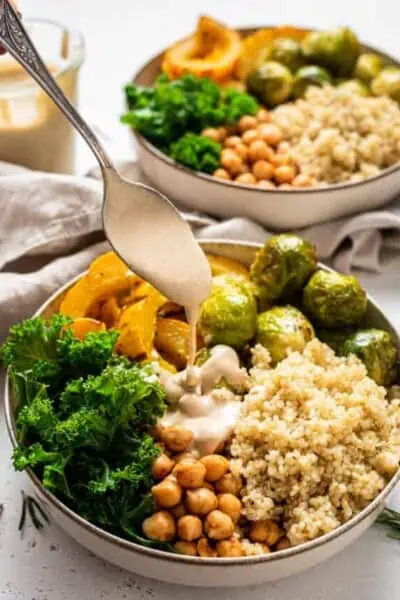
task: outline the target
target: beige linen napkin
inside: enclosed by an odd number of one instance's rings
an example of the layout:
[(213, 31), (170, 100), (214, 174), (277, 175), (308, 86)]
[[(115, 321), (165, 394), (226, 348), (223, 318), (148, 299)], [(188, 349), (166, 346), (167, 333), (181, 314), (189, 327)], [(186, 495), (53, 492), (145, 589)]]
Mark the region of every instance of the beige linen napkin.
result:
[[(101, 211), (102, 185), (98, 178), (98, 171), (93, 170), (88, 177), (57, 175), (29, 171), (20, 167), (0, 163), (0, 341), (4, 338), (11, 324), (33, 313), (47, 297), (68, 280), (86, 268), (95, 255), (108, 248), (102, 234)], [(320, 257), (342, 271), (350, 271), (353, 267), (381, 273), (386, 270), (397, 270), (400, 266), (400, 202), (394, 202), (383, 210), (368, 213), (308, 228), (300, 233), (314, 242), (318, 247)], [(237, 218), (220, 222), (204, 215), (184, 213), (199, 239), (216, 238), (263, 242), (270, 233), (259, 225), (247, 219)], [(144, 181), (135, 163), (124, 163), (119, 166), (128, 178)]]

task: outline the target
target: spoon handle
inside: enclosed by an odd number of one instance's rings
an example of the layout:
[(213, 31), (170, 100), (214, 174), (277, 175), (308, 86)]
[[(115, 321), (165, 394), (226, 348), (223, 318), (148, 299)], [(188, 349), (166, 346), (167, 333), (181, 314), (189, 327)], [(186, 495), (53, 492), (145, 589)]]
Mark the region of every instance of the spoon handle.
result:
[(7, 0), (0, 0), (0, 41), (8, 51), (35, 80), (44, 91), (48, 94), (85, 140), (95, 155), (102, 170), (109, 168), (114, 168), (112, 162), (104, 148), (92, 130), (67, 98), (45, 65), (23, 25), (15, 9)]

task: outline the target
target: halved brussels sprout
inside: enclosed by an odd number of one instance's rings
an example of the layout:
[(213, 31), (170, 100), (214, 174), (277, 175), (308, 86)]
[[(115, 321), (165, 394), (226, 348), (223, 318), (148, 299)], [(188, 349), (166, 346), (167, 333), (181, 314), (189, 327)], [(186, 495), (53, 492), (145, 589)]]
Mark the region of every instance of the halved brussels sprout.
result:
[(339, 77), (351, 76), (360, 52), (360, 44), (356, 35), (348, 27), (339, 27), (332, 30), (320, 32), (315, 31), (308, 34), (303, 42), (303, 50), (308, 61), (324, 67), (328, 69), (335, 75)]
[(394, 67), (386, 67), (371, 81), (371, 89), (374, 95), (379, 96), (388, 96), (400, 103), (400, 68)]
[(344, 355), (355, 354), (364, 364), (367, 370), (368, 374), (377, 384), (387, 386), (394, 382), (396, 375), (396, 365), (398, 354), (397, 350), (388, 332), (377, 329), (361, 330), (348, 337), (342, 346), (340, 353)]
[(291, 38), (282, 37), (275, 40), (272, 45), (269, 57), (270, 61), (275, 61), (282, 64), (287, 67), (290, 71), (294, 72), (304, 64), (305, 60), (302, 48), (299, 42)]
[(365, 313), (367, 306), (367, 299), (366, 294), (359, 282), (354, 276), (340, 274), (340, 273), (322, 270), (319, 270), (313, 274), (303, 291), (303, 301), (305, 310), (311, 320), (320, 325), (331, 329), (356, 325), (360, 322)]
[(379, 74), (383, 67), (383, 61), (381, 57), (376, 54), (372, 53), (362, 53), (358, 58), (355, 67), (354, 71), (353, 76), (368, 85), (369, 85), (372, 80)]
[(262, 102), (269, 107), (273, 107), (286, 101), (290, 96), (292, 92), (293, 78), (289, 69), (285, 66), (275, 61), (267, 61), (261, 65), (249, 75), (247, 82), (248, 90)]
[(288, 299), (301, 289), (311, 274), (315, 271), (317, 264), (316, 248), (309, 242), (293, 234), (280, 234), (270, 238), (256, 254), (250, 269), (250, 277), (257, 288), (257, 295), (260, 300), (261, 308), (265, 308), (270, 303), (280, 299)]
[(241, 348), (255, 336), (257, 324), (257, 304), (249, 285), (237, 278), (225, 274), (214, 278), (211, 293), (202, 305), (199, 323), (199, 329), (204, 338), (207, 345), (225, 344), (237, 349)]
[(364, 97), (371, 96), (368, 87), (361, 81), (357, 79), (350, 79), (340, 83), (337, 87), (338, 89), (346, 91), (351, 94), (358, 95)]
[(270, 353), (272, 364), (275, 364), (282, 360), (286, 357), (289, 350), (301, 352), (309, 341), (315, 336), (313, 328), (311, 324), (308, 320), (299, 310), (292, 306), (277, 306), (258, 315), (257, 334), (256, 342), (263, 345)]
[(309, 86), (314, 86), (323, 87), (323, 85), (332, 84), (332, 79), (328, 71), (322, 67), (311, 65), (307, 65), (298, 70), (295, 75), (293, 87), (293, 95), (296, 99), (302, 97)]

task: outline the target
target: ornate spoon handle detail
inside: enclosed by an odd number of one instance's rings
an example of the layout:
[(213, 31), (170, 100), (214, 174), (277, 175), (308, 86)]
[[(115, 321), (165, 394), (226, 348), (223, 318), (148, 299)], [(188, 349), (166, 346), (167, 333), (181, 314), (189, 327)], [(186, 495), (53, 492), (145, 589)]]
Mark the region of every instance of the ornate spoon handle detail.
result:
[(102, 145), (87, 124), (64, 94), (47, 68), (32, 42), (27, 32), (22, 24), (16, 11), (7, 0), (0, 0), (0, 41), (8, 51), (48, 94), (74, 126), (80, 133), (94, 153), (102, 169), (107, 168), (113, 168), (113, 164)]

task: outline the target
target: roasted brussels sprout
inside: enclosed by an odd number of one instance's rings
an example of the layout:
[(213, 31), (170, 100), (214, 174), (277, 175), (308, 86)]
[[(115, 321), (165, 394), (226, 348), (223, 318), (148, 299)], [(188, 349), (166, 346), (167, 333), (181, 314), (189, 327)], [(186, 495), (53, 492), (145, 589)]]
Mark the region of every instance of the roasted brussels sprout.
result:
[(248, 90), (262, 102), (269, 107), (273, 107), (286, 101), (290, 96), (292, 92), (293, 78), (291, 72), (286, 66), (274, 61), (267, 61), (261, 65), (249, 75), (247, 83)]
[(324, 67), (330, 70), (335, 76), (342, 77), (350, 76), (353, 71), (360, 52), (360, 44), (356, 35), (348, 27), (340, 27), (329, 31), (319, 32), (312, 32), (307, 35), (303, 42), (303, 51), (308, 61)]
[(361, 81), (357, 79), (350, 79), (339, 83), (337, 88), (348, 92), (351, 94), (357, 95), (365, 97), (369, 96), (370, 94), (368, 87)]
[(306, 313), (315, 323), (328, 328), (339, 328), (349, 326), (357, 325), (364, 315), (367, 307), (367, 299), (366, 294), (359, 282), (354, 276), (340, 274), (340, 273), (322, 270), (319, 270), (313, 274), (303, 291), (303, 302)]
[(395, 380), (396, 376), (397, 350), (388, 332), (377, 329), (366, 329), (359, 331), (348, 337), (342, 346), (340, 354), (344, 355), (355, 354), (364, 364), (370, 377), (379, 385), (390, 385)]
[(298, 41), (291, 38), (286, 38), (282, 37), (275, 40), (272, 45), (269, 57), (270, 61), (275, 61), (284, 65), (291, 71), (294, 72), (304, 64), (305, 60), (302, 48)]
[(261, 344), (269, 351), (272, 363), (275, 364), (284, 359), (287, 355), (288, 350), (297, 351), (302, 351), (308, 342), (315, 336), (313, 328), (311, 324), (305, 316), (297, 309), (291, 306), (277, 306), (260, 314), (258, 317), (256, 342)]
[(211, 293), (202, 306), (199, 323), (199, 329), (208, 345), (225, 344), (240, 349), (255, 336), (257, 324), (257, 303), (247, 284), (236, 278), (226, 275), (222, 275), (214, 278)]
[(379, 96), (388, 96), (400, 103), (400, 68), (394, 67), (386, 67), (371, 81), (371, 89), (374, 95)]
[(369, 85), (372, 80), (379, 74), (383, 67), (383, 62), (381, 57), (376, 54), (372, 53), (362, 53), (358, 58), (355, 67), (354, 71), (353, 76), (368, 85)]
[(316, 249), (311, 243), (293, 234), (281, 234), (270, 238), (256, 254), (250, 269), (250, 277), (257, 289), (257, 295), (260, 301), (261, 308), (265, 308), (270, 303), (280, 299), (288, 299), (301, 289), (311, 274), (315, 271), (317, 263)]
[(301, 68), (296, 72), (293, 87), (293, 95), (296, 99), (302, 97), (309, 86), (316, 86), (321, 87), (324, 85), (332, 83), (332, 79), (328, 71), (322, 67), (313, 65), (309, 65)]

